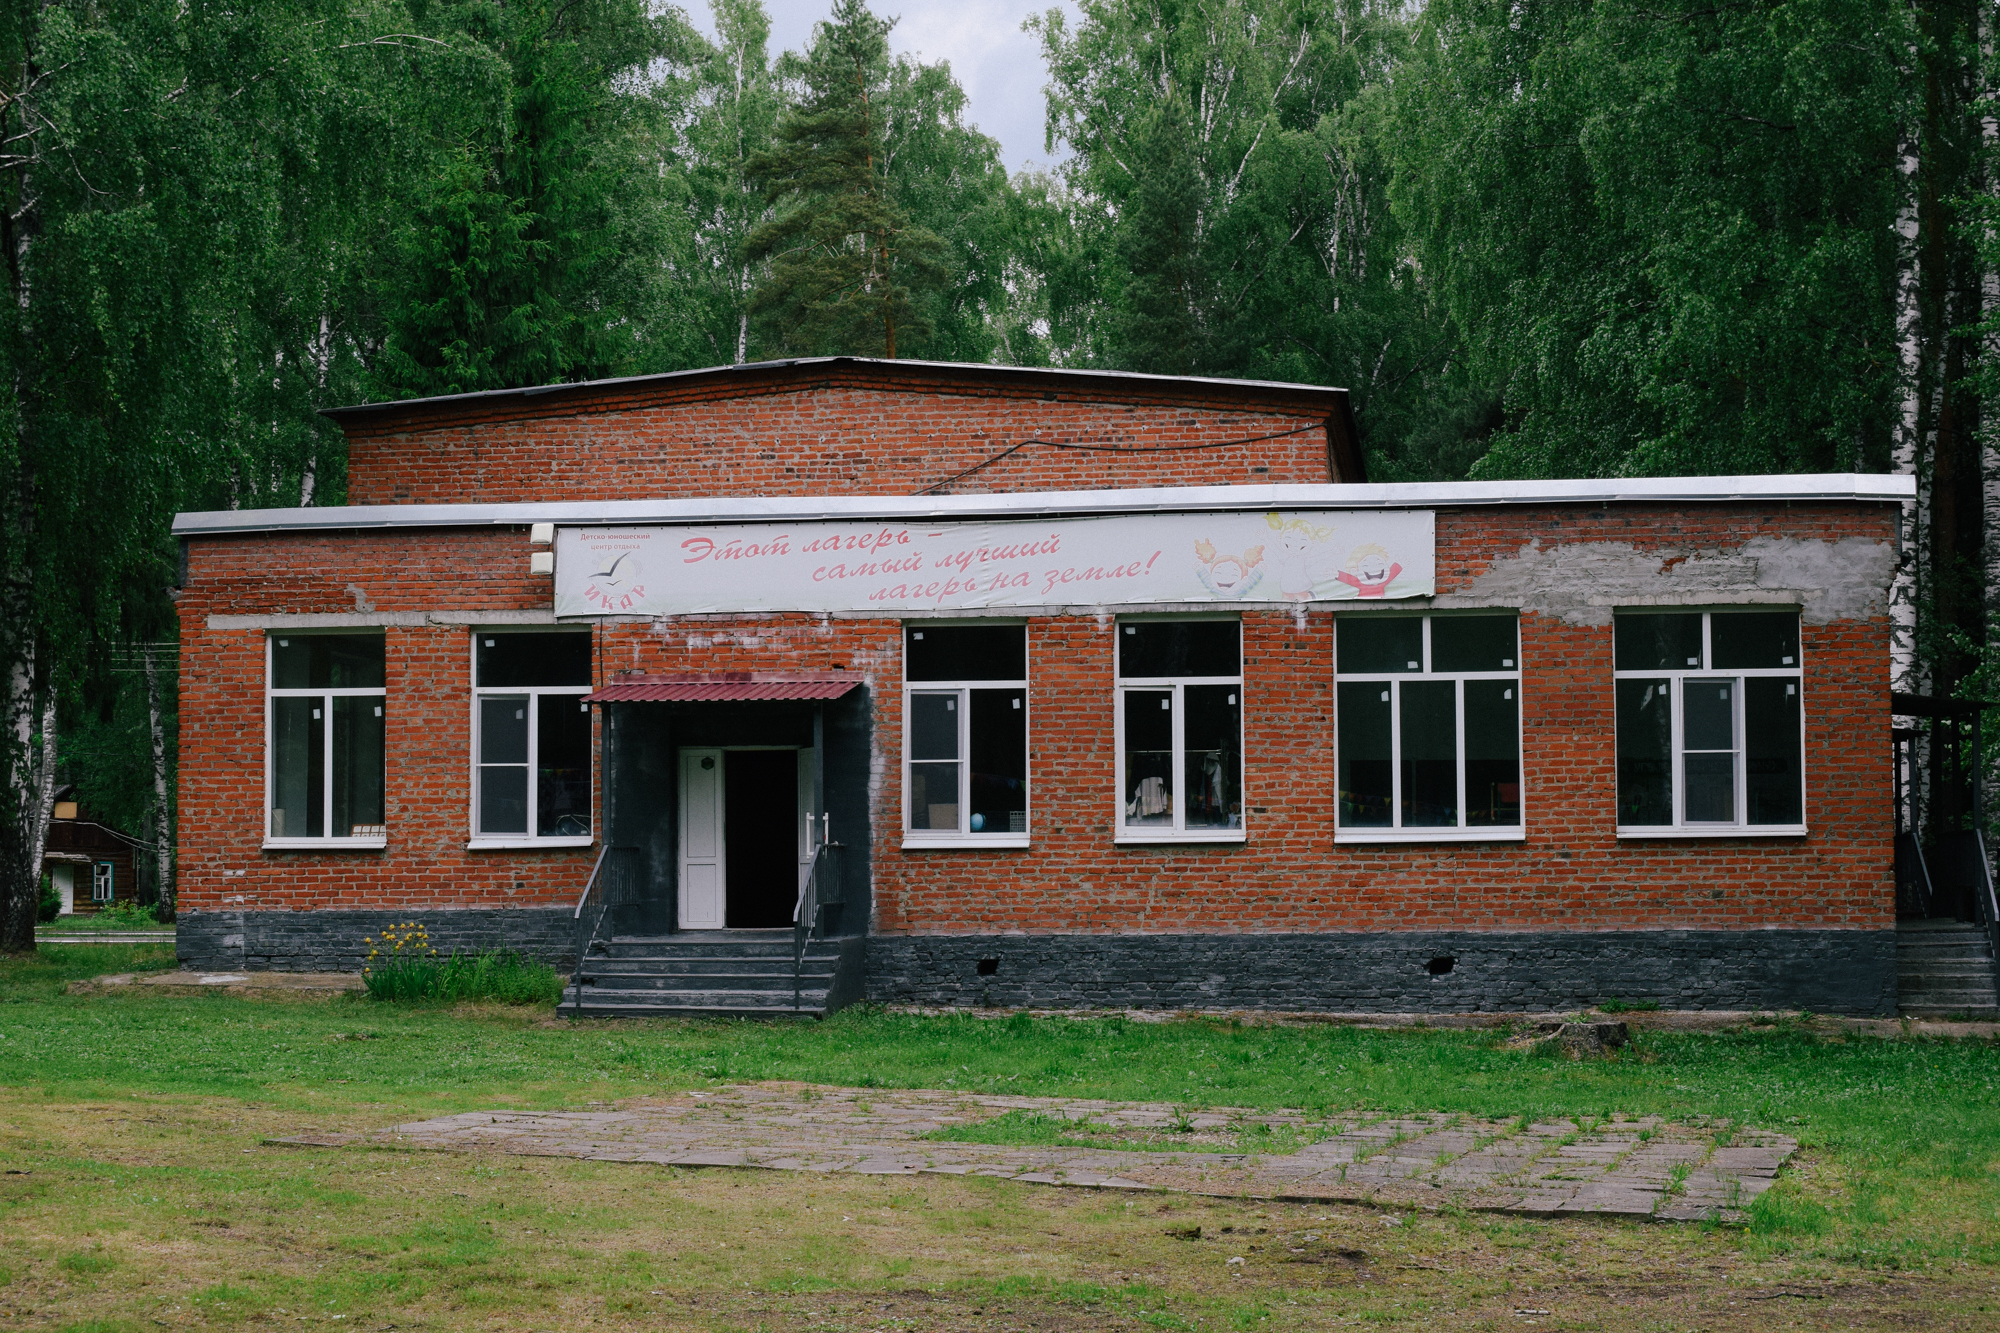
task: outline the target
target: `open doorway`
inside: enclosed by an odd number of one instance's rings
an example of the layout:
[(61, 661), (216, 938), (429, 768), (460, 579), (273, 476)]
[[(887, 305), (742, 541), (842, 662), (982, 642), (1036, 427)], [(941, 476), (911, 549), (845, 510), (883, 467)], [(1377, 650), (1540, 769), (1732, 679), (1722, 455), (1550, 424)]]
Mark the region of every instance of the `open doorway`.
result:
[(812, 787), (811, 751), (788, 747), (706, 747), (681, 750), (680, 928), (684, 930), (723, 929), (789, 929), (793, 923), (801, 878), (811, 853), (807, 823)]

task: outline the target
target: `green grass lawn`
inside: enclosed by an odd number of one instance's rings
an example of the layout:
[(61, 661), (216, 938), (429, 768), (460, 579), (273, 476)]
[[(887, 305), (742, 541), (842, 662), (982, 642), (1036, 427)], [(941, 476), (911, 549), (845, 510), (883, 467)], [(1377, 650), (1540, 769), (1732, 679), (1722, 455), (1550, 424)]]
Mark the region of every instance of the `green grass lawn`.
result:
[[(1643, 1032), (1616, 1058), (1584, 1062), (1509, 1047), (1492, 1031), (1243, 1026), (1225, 1022), (926, 1017), (853, 1008), (823, 1022), (569, 1022), (542, 1008), (397, 1007), (361, 999), (285, 1001), (146, 995), (66, 996), (62, 984), (76, 976), (170, 966), (166, 949), (53, 945), (31, 959), (0, 962), (0, 1120), (45, 1127), (0, 1142), (7, 1169), (49, 1172), (36, 1156), (91, 1160), (90, 1143), (54, 1129), (68, 1108), (144, 1108), (147, 1116), (273, 1132), (368, 1127), (477, 1107), (571, 1108), (710, 1083), (778, 1079), (868, 1087), (918, 1087), (1274, 1109), (1461, 1112), (1482, 1117), (1648, 1114), (1759, 1125), (1793, 1135), (1803, 1150), (1781, 1184), (1760, 1199), (1748, 1229), (1650, 1228), (1676, 1246), (1717, 1245), (1730, 1262), (1833, 1275), (1841, 1281), (1936, 1280), (1957, 1293), (1991, 1292), (2000, 1250), (2000, 1051), (1988, 1042), (1826, 1036), (1799, 1024), (1713, 1034)], [(233, 1146), (201, 1170), (229, 1171), (239, 1193), (301, 1188), (249, 1180)], [(574, 1180), (633, 1181), (636, 1169), (576, 1164), (535, 1168)], [(940, 1184), (940, 1216), (983, 1199)], [(19, 1221), (35, 1190), (16, 1186), (0, 1217)], [(86, 1281), (90, 1250), (79, 1232), (76, 1264), (64, 1280)], [(1477, 1227), (1539, 1227), (1564, 1236), (1563, 1224), (1483, 1221)], [(365, 1192), (336, 1208), (368, 1210)], [(121, 1190), (134, 1177), (108, 1165)]]

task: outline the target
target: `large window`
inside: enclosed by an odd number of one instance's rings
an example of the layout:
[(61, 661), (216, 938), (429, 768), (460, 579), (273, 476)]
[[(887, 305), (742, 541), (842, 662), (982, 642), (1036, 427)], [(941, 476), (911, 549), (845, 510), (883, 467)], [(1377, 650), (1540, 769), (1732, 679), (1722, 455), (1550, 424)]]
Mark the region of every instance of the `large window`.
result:
[(268, 842), (276, 846), (330, 843), (379, 847), (385, 843), (384, 764), (385, 710), (384, 639), (381, 634), (271, 634), (269, 637)]
[(906, 846), (957, 842), (1025, 844), (1028, 834), (1026, 627), (1001, 624), (958, 625), (928, 622), (905, 626), (906, 722)]
[(1517, 617), (1506, 615), (1418, 616), (1346, 615), (1336, 619), (1337, 837), (1348, 842), (1443, 838), (1519, 838), (1523, 830), (1520, 749), (1520, 683)]
[(475, 635), (475, 760), (474, 843), (587, 842), (591, 834), (591, 706), (581, 698), (591, 690), (591, 636), (586, 632), (518, 632), (483, 630)]
[(1120, 781), (1118, 840), (1241, 840), (1245, 837), (1242, 792), (1242, 688), (1239, 623), (1233, 620), (1122, 620), (1117, 627), (1117, 734)]
[(1804, 832), (1802, 681), (1798, 612), (1620, 613), (1613, 624), (1618, 768), (1617, 823), (1622, 835)]

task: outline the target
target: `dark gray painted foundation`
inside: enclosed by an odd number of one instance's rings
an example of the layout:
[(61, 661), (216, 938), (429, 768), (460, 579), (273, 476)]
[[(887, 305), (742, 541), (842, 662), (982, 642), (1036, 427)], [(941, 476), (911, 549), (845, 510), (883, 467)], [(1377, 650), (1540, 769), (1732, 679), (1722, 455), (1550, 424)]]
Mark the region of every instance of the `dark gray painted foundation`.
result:
[[(1572, 1010), (1614, 999), (1696, 1010), (1807, 1010), (1833, 1014), (1892, 1014), (1897, 1004), (1894, 931), (1751, 931), (1467, 932), (1098, 936), (896, 936), (866, 940), (865, 997), (876, 1002), (969, 1007), (1244, 1009), (1344, 1012), (1535, 1012)], [(574, 924), (570, 908), (444, 910), (182, 913), (177, 932), (180, 962), (197, 970), (356, 971), (366, 964), (363, 938), (401, 920), (421, 920), (440, 951), (510, 948), (564, 969), (574, 965)]]
[(1664, 1009), (1751, 1010), (1807, 1009), (1822, 1013), (1889, 1014), (1896, 1010), (1894, 931), (1747, 931), (1463, 932), (1102, 936), (900, 936), (869, 939), (867, 996), (876, 1002), (950, 1006), (1209, 1009), (1433, 1013), (1566, 1011), (1612, 1000), (1656, 1003)]
[(421, 922), (439, 953), (482, 951), (504, 947), (566, 970), (574, 966), (576, 925), (571, 907), (511, 909), (182, 912), (176, 920), (177, 954), (183, 967), (204, 971), (358, 972), (367, 965), (366, 937), (376, 937), (384, 927), (410, 921)]

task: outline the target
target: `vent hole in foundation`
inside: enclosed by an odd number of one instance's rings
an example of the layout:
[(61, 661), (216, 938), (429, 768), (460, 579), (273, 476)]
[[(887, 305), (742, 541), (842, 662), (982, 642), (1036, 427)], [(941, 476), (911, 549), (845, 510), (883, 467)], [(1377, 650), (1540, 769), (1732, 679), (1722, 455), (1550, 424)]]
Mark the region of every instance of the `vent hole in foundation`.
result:
[(981, 976), (992, 976), (998, 973), (999, 959), (988, 958), (979, 960), (976, 965), (977, 974)]
[(1428, 973), (1433, 976), (1443, 976), (1452, 972), (1456, 963), (1456, 958), (1449, 956), (1438, 956), (1429, 960), (1425, 966)]

